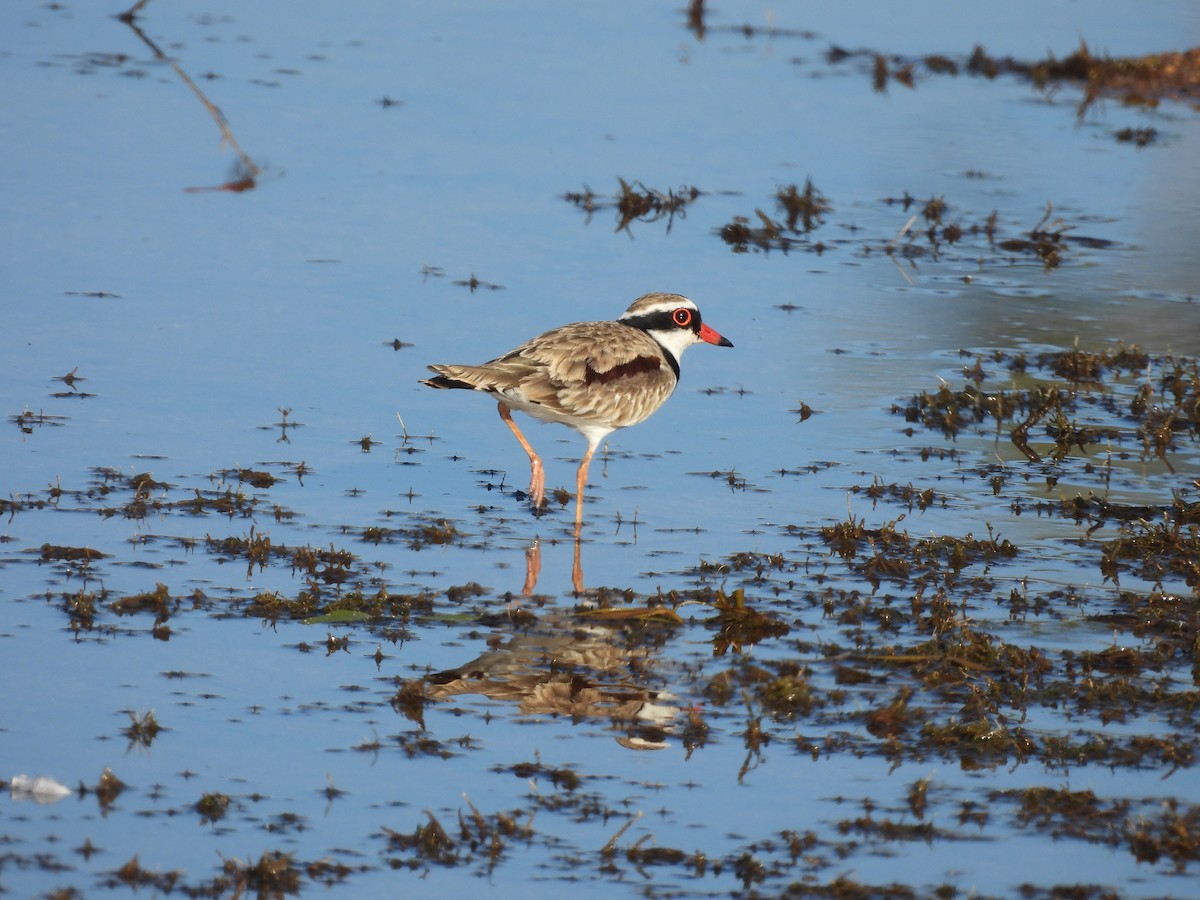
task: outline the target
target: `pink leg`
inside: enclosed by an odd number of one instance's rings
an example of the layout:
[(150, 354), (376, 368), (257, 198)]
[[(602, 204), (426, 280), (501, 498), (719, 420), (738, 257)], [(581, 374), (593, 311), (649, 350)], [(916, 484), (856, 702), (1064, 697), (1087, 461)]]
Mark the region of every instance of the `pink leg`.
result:
[(531, 466), (531, 479), (529, 491), (533, 499), (533, 505), (536, 510), (544, 504), (544, 474), (542, 462), (513, 420), (510, 408), (502, 402), (498, 402), (498, 408), (499, 414), (514, 434), (529, 457)]
[(540, 541), (536, 538), (526, 550), (526, 578), (522, 590), (524, 596), (529, 597), (533, 595), (540, 572), (541, 564)]
[(590, 444), (582, 460), (577, 473), (577, 497), (575, 521), (576, 534), (578, 537), (582, 522), (582, 512), (584, 492), (587, 481), (588, 471), (592, 457), (596, 449), (597, 444)]
[(584, 577), (581, 562), (581, 529), (578, 524), (575, 529), (574, 552), (572, 575), (572, 581), (574, 589), (577, 594), (582, 594), (584, 591)]

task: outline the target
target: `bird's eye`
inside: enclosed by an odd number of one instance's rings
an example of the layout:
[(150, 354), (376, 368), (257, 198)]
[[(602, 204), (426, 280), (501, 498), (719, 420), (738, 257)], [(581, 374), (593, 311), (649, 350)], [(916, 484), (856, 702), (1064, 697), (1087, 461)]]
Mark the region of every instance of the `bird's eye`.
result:
[(676, 325), (680, 327), (685, 327), (689, 326), (692, 320), (692, 311), (686, 308), (678, 308), (673, 313), (673, 320)]

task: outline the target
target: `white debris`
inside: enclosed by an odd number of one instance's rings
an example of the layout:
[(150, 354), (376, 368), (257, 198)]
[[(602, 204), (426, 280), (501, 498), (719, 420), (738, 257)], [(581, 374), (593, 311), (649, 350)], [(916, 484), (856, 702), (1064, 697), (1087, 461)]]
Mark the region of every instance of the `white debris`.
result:
[(11, 797), (15, 800), (26, 800), (31, 799), (40, 804), (53, 803), (72, 793), (70, 789), (50, 777), (32, 777), (25, 775), (18, 775), (13, 777), (9, 783)]

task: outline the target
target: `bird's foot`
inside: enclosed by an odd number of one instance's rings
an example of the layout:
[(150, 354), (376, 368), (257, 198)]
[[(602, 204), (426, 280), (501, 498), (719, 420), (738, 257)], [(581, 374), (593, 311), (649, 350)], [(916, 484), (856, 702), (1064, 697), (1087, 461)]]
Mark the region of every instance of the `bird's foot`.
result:
[(539, 514), (547, 505), (545, 495), (545, 478), (543, 468), (539, 460), (535, 458), (531, 466), (531, 481), (528, 490), (528, 494), (532, 501), (535, 514)]

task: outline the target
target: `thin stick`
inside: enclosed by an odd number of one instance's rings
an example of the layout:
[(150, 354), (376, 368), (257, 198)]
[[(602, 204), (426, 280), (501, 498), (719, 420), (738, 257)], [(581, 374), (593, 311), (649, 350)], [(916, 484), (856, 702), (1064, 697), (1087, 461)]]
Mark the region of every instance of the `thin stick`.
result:
[(618, 840), (632, 824), (642, 817), (643, 814), (640, 810), (636, 815), (630, 818), (613, 836), (604, 846), (601, 851), (602, 854), (608, 854), (612, 853)]

